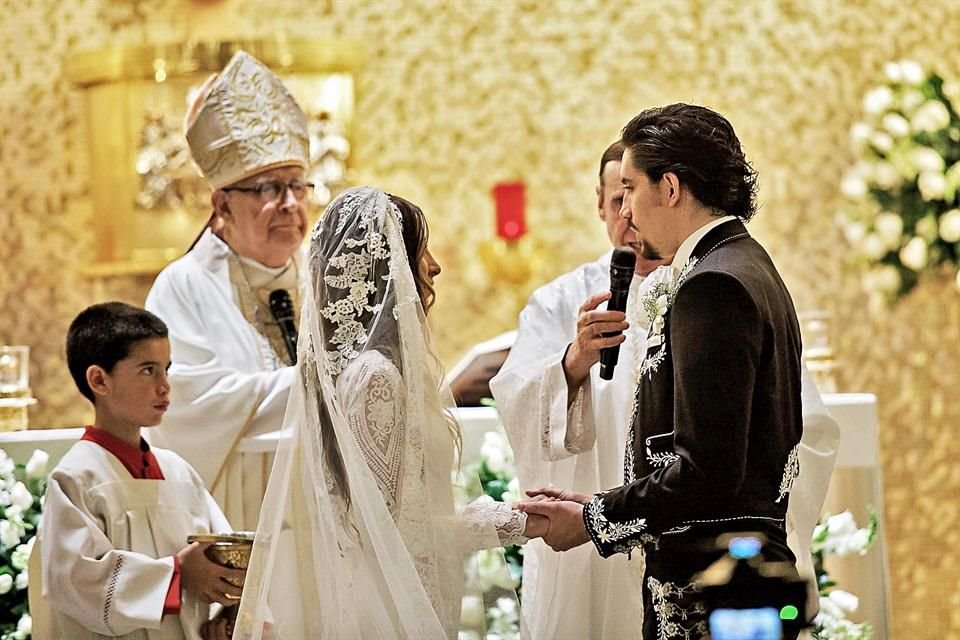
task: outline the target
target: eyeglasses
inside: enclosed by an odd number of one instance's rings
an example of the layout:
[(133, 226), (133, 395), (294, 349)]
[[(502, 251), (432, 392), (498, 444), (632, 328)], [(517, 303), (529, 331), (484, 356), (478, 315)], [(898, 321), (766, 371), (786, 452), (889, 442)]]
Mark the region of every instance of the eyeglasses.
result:
[(289, 183), (285, 183), (278, 181), (267, 181), (261, 182), (251, 187), (226, 187), (221, 190), (226, 191), (237, 191), (249, 193), (257, 193), (262, 203), (271, 202), (281, 199), (285, 195), (287, 188), (291, 191), (297, 201), (303, 201), (312, 191), (314, 187), (314, 183), (306, 182), (296, 180)]

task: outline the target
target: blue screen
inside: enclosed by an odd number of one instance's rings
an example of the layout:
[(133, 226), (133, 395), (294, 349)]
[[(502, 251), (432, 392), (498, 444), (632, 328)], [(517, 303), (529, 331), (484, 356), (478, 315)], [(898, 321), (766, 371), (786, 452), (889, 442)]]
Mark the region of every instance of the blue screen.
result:
[(718, 609), (711, 613), (709, 619), (710, 632), (712, 640), (782, 640), (782, 627), (777, 609), (771, 608), (759, 608), (757, 609)]

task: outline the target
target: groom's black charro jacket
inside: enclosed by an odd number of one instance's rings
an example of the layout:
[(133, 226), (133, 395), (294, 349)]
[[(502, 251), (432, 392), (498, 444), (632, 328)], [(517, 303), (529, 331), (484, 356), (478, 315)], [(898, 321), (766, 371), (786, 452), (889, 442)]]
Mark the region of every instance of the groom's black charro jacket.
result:
[(585, 525), (602, 556), (625, 552), (642, 543), (692, 541), (724, 531), (783, 531), (789, 489), (798, 472), (797, 447), (802, 434), (800, 333), (792, 300), (771, 259), (738, 219), (715, 226), (698, 242), (672, 296), (662, 297), (662, 341), (649, 341), (636, 398), (638, 404), (627, 445), (624, 486), (597, 494), (584, 510)]

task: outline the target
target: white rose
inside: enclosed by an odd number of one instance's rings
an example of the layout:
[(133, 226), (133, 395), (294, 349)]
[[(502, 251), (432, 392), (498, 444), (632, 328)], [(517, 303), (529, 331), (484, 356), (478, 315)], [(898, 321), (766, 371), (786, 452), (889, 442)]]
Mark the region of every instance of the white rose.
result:
[(919, 237), (914, 237), (899, 251), (899, 256), (901, 261), (906, 267), (915, 271), (921, 271), (927, 264), (927, 244), (925, 240)]
[(918, 147), (911, 152), (911, 158), (919, 172), (927, 171), (942, 172), (945, 168), (945, 163), (943, 157), (935, 150), (929, 147)]
[(0, 595), (3, 595), (9, 592), (12, 588), (14, 583), (14, 578), (10, 575), (5, 573), (0, 576)]
[(887, 153), (894, 147), (894, 139), (888, 134), (881, 131), (873, 133), (870, 139), (870, 143), (878, 152)]
[(871, 232), (866, 235), (861, 243), (860, 248), (861, 253), (867, 258), (871, 260), (878, 260), (887, 254), (889, 250), (887, 244), (878, 234)]
[(27, 569), (16, 575), (15, 584), (17, 590), (22, 590), (27, 588), (29, 583), (28, 573)]
[(902, 184), (903, 179), (899, 171), (890, 162), (878, 162), (873, 168), (872, 177), (877, 186), (885, 190), (891, 190), (898, 189)]
[(33, 505), (34, 498), (23, 482), (18, 481), (14, 486), (11, 492), (11, 497), (13, 505), (17, 506), (23, 511), (25, 511)]
[(873, 226), (876, 232), (886, 244), (888, 248), (897, 248), (902, 240), (903, 222), (899, 215), (889, 212), (882, 212), (876, 216)]
[(884, 72), (888, 79), (890, 81), (894, 83), (901, 83), (903, 80), (903, 75), (899, 63), (895, 62), (889, 62), (884, 65)]
[(20, 535), (18, 530), (7, 520), (0, 520), (0, 542), (4, 549), (12, 549), (20, 544)]
[(939, 223), (939, 235), (945, 242), (952, 243), (960, 241), (960, 209), (952, 209), (943, 214)]
[(914, 89), (915, 90), (909, 90), (904, 93), (901, 100), (901, 105), (905, 111), (911, 112), (926, 101), (922, 93)]
[(26, 464), (25, 471), (28, 478), (40, 479), (46, 476), (49, 459), (49, 454), (42, 450), (36, 448)]
[(872, 128), (867, 124), (862, 122), (858, 122), (851, 126), (850, 133), (850, 140), (855, 149), (858, 149), (864, 145), (870, 138), (873, 132)]
[(865, 95), (863, 105), (865, 111), (870, 114), (879, 114), (886, 110), (893, 102), (894, 96), (892, 90), (886, 86), (880, 86), (870, 91)]
[(868, 549), (870, 544), (870, 533), (868, 529), (860, 529), (850, 536), (848, 543), (851, 552), (856, 552), (863, 556)]
[(867, 194), (867, 184), (860, 174), (856, 172), (850, 172), (842, 179), (841, 186), (841, 192), (850, 199), (861, 199)]
[(915, 226), (915, 231), (916, 235), (922, 238), (928, 243), (932, 243), (938, 238), (938, 225), (934, 215), (930, 214), (925, 216), (918, 221)]
[(21, 636), (25, 638), (32, 634), (32, 619), (30, 615), (24, 612), (18, 622), (17, 629), (17, 633), (23, 635)]
[(938, 100), (928, 100), (920, 106), (912, 116), (910, 124), (914, 132), (934, 132), (946, 128), (950, 122), (950, 116), (949, 112), (944, 104)]
[(921, 172), (917, 179), (918, 185), (922, 198), (927, 201), (942, 199), (945, 193), (946, 187), (946, 180), (944, 175), (939, 172), (925, 171), (927, 172)]
[(859, 244), (866, 234), (866, 226), (862, 223), (858, 221), (851, 221), (843, 225), (843, 232), (849, 244), (854, 245)]
[(873, 281), (877, 289), (889, 293), (896, 291), (901, 286), (901, 277), (897, 268), (891, 265), (883, 265), (873, 271)]
[(845, 511), (828, 518), (826, 524), (829, 536), (847, 535), (851, 534), (857, 530), (856, 523), (850, 511)]
[(896, 113), (888, 113), (883, 118), (881, 122), (883, 128), (895, 138), (901, 138), (907, 136), (910, 132), (910, 123), (902, 116)]
[(5, 489), (0, 489), (0, 507), (5, 507), (10, 505), (12, 501), (9, 491)]
[(838, 589), (833, 589), (828, 595), (828, 597), (832, 603), (836, 604), (839, 608), (845, 612), (854, 612), (858, 608), (859, 602), (858, 597), (848, 592)]
[(922, 66), (917, 62), (909, 60), (902, 60), (899, 64), (903, 82), (913, 85), (920, 85), (926, 78), (926, 74)]

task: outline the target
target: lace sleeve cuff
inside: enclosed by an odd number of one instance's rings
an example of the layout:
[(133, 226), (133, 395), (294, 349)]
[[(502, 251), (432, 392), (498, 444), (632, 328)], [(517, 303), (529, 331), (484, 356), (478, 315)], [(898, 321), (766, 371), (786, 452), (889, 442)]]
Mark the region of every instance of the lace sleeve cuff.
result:
[[(476, 548), (490, 547), (492, 542), (492, 534), (495, 529), (500, 546), (517, 545), (525, 544), (529, 539), (523, 535), (527, 520), (527, 514), (513, 509), (509, 504), (494, 501), (488, 497), (481, 497), (471, 503), (462, 511), (461, 516), (470, 531), (478, 538)], [(485, 534), (490, 531), (490, 535)]]

